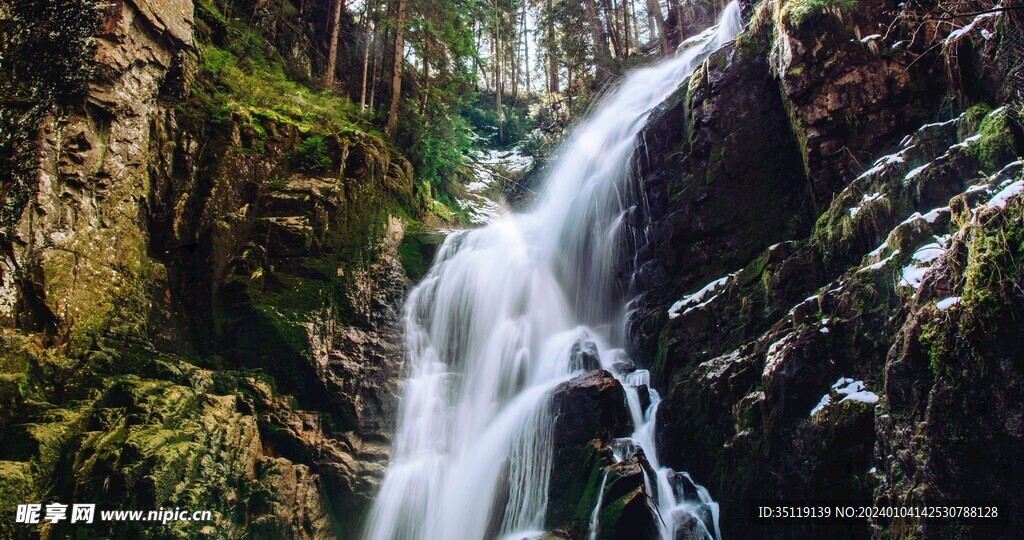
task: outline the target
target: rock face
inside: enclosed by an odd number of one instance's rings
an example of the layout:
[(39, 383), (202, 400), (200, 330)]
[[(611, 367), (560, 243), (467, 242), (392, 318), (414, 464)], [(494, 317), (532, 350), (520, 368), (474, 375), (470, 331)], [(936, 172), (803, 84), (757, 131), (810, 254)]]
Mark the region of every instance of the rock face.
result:
[(549, 486), (547, 522), (549, 529), (562, 531), (574, 538), (587, 536), (595, 509), (600, 501), (599, 522), (609, 524), (600, 530), (599, 538), (657, 538), (657, 528), (647, 504), (641, 465), (649, 467), (642, 455), (632, 455), (626, 460), (616, 463), (612, 456), (610, 444), (614, 438), (630, 436), (634, 429), (627, 406), (625, 392), (621, 385), (609, 372), (599, 369), (579, 376), (557, 387), (552, 398), (552, 407), (555, 414), (552, 472)]
[[(399, 308), (408, 283), (403, 242), (408, 218), (424, 215), (423, 197), (414, 186), (411, 166), (379, 138), (351, 127), (340, 131), (251, 107), (209, 105), (209, 42), (226, 30), (220, 2), (125, 0), (103, 4), (91, 77), (84, 100), (43, 119), (34, 140), (28, 201), (3, 232), (0, 283), (0, 537), (30, 537), (40, 531), (13, 525), (14, 505), (29, 502), (101, 502), (100, 509), (190, 508), (213, 511), (213, 521), (160, 524), (109, 522), (89, 531), (98, 536), (329, 538), (353, 536), (386, 467), (401, 353)], [(261, 2), (248, 30), (300, 72), (310, 70), (311, 38), (287, 2)], [(322, 138), (328, 167), (313, 171), (295, 166), (303, 139)], [(66, 524), (40, 528), (46, 538), (73, 534)]]
[[(690, 472), (720, 504), (723, 537), (818, 537), (840, 533), (858, 537), (964, 538), (1007, 535), (1021, 521), (1015, 511), (1024, 501), (1009, 484), (1019, 479), (1018, 383), (1022, 372), (1018, 336), (1006, 330), (1021, 302), (1019, 258), (1021, 155), (1024, 150), (1018, 70), (1001, 63), (1021, 56), (1019, 15), (1008, 12), (979, 20), (971, 30), (951, 36), (900, 10), (894, 23), (887, 4), (874, 2), (825, 6), (792, 0), (756, 4), (746, 30), (733, 45), (718, 52), (653, 115), (643, 135), (635, 188), (646, 203), (631, 216), (630, 225), (646, 232), (634, 263), (630, 251), (621, 263), (637, 298), (629, 328), (637, 364), (651, 366), (655, 386), (664, 398), (658, 412), (658, 452), (663, 464)], [(885, 505), (946, 504), (995, 500), (1014, 515), (1004, 523), (916, 518), (787, 523), (758, 521), (749, 514), (751, 502), (823, 500)], [(911, 37), (924, 32), (941, 44), (946, 59), (959, 54), (955, 67)], [(960, 80), (964, 72), (980, 74), (969, 82)]]
[(621, 384), (608, 372), (603, 370), (595, 370), (556, 387), (552, 400), (552, 406), (556, 412), (554, 432), (555, 436), (554, 443), (556, 447), (578, 445), (596, 439), (607, 440), (611, 437), (620, 437), (630, 434), (633, 428), (628, 409), (625, 404), (626, 396)]

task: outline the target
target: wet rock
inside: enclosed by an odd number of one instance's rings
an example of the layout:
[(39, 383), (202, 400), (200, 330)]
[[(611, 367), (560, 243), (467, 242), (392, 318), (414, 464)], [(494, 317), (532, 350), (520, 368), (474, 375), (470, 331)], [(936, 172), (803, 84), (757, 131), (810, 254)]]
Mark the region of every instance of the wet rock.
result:
[(600, 355), (595, 342), (591, 340), (581, 340), (573, 345), (570, 352), (570, 368), (572, 371), (581, 370), (588, 372), (601, 369)]
[[(750, 56), (728, 46), (715, 53), (666, 103), (652, 114), (643, 135), (645, 151), (638, 153), (638, 187), (647, 203), (636, 217), (634, 226), (645, 230), (648, 241), (638, 249), (632, 272), (636, 308), (631, 315), (631, 336), (642, 355), (653, 359), (657, 345), (657, 329), (667, 321), (666, 311), (673, 301), (743, 267), (767, 247), (808, 230), (811, 223), (808, 189), (796, 136), (791, 131), (777, 85), (770, 78), (767, 54)], [(711, 333), (720, 322), (695, 313), (689, 323), (693, 334)], [(762, 137), (761, 133), (775, 133), (774, 137)], [(663, 375), (653, 371), (656, 382)]]
[(632, 432), (633, 426), (625, 400), (625, 392), (620, 383), (607, 371), (597, 370), (579, 376), (558, 386), (554, 391), (551, 404), (554, 414), (552, 467), (548, 498), (547, 528), (563, 528), (571, 533), (585, 535), (592, 510), (597, 503), (599, 487), (604, 473), (603, 468), (613, 462), (611, 449), (601, 447), (603, 442), (615, 437), (624, 437)]
[(620, 540), (631, 539), (646, 540), (659, 538), (659, 533), (655, 519), (647, 503), (647, 496), (642, 487), (638, 487), (618, 498), (607, 502), (599, 514), (600, 524), (598, 532), (598, 538)]
[(625, 392), (620, 383), (606, 370), (597, 370), (579, 376), (558, 386), (553, 393), (552, 407), (555, 412), (554, 443), (556, 448), (573, 445), (584, 444), (594, 439), (608, 440), (613, 437), (625, 436), (631, 433), (633, 428), (625, 400)]

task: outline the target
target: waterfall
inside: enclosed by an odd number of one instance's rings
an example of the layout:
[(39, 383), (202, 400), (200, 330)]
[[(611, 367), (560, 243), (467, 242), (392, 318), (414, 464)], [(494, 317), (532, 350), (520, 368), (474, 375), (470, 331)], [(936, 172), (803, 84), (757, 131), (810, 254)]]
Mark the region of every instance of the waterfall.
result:
[(597, 344), (602, 364), (624, 384), (637, 430), (631, 440), (643, 450), (655, 474), (647, 480), (648, 493), (657, 494), (651, 509), (660, 516), (662, 537), (672, 537), (677, 517), (687, 513), (700, 518), (708, 536), (717, 537), (717, 509), (704, 489), (658, 463), (653, 436), (658, 398), (653, 390), (648, 408), (642, 411), (636, 388), (650, 379), (643, 370), (623, 374), (616, 369), (625, 333), (626, 302), (615, 278), (616, 247), (628, 234), (621, 222), (634, 203), (628, 177), (639, 134), (652, 110), (674, 91), (709, 54), (740, 32), (739, 9), (735, 1), (727, 6), (718, 25), (689, 41), (676, 57), (634, 72), (602, 99), (591, 116), (575, 129), (561, 149), (532, 211), (502, 215), (483, 228), (453, 233), (444, 241), (426, 278), (409, 294), (405, 309), (406, 360), (391, 462), (363, 532), (368, 539), (476, 540), (505, 536), (520, 538), (544, 529), (554, 423), (550, 402), (552, 389), (582, 371), (573, 361), (573, 346), (588, 340)]

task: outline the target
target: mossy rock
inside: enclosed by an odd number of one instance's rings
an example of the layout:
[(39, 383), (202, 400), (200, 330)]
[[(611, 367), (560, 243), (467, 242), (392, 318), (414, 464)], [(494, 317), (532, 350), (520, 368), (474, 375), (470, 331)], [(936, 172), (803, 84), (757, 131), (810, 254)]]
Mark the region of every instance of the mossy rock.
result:
[(16, 461), (0, 461), (0, 537), (7, 538), (15, 538), (18, 531), (26, 526), (14, 524), (17, 505), (37, 502), (32, 497), (34, 491), (30, 464), (24, 462)]
[(1024, 147), (1019, 126), (1013, 122), (1007, 105), (985, 115), (978, 126), (977, 131), (979, 138), (976, 144), (969, 145), (966, 152), (977, 160), (984, 167), (986, 172), (992, 173), (997, 171), (1005, 164), (1013, 160)]

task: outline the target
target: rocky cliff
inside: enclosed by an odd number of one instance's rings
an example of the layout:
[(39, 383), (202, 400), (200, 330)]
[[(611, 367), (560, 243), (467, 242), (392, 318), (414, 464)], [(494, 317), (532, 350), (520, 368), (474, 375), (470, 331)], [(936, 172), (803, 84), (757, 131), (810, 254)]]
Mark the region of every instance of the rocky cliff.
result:
[[(1018, 7), (953, 18), (954, 24), (941, 25), (948, 6), (872, 1), (846, 2), (764, 1), (746, 9), (750, 23), (735, 44), (717, 52), (652, 118), (644, 134), (636, 185), (646, 204), (632, 215), (631, 225), (646, 239), (626, 282), (638, 299), (630, 325), (633, 349), (652, 369), (655, 385), (666, 398), (659, 410), (659, 453), (670, 466), (690, 472), (721, 504), (722, 534), (727, 537), (802, 537), (957, 538), (1004, 537), (1019, 524), (1023, 500), (1014, 488), (1022, 470), (1020, 316), (1022, 188), (1022, 19)], [(751, 509), (755, 503), (819, 500), (886, 505), (998, 503), (1005, 521), (914, 518), (789, 523), (756, 521)]]
[[(33, 114), (14, 165), (7, 159), (0, 285), (0, 538), (72, 535), (66, 521), (36, 529), (13, 525), (14, 505), (29, 502), (98, 502), (107, 509), (189, 508), (213, 511), (211, 522), (178, 522), (169, 527), (141, 522), (100, 523), (89, 529), (94, 536), (314, 538), (352, 537), (386, 465), (401, 349), (398, 309), (408, 282), (406, 266), (422, 265), (416, 248), (402, 245), (408, 225), (425, 216), (425, 199), (408, 162), (346, 111), (339, 99), (283, 78), (282, 68), (301, 71), (318, 57), (309, 37), (314, 31), (287, 3), (261, 2), (249, 24), (228, 16), (232, 2), (122, 0), (100, 5), (57, 2), (47, 8), (55, 25), (95, 9), (88, 46), (61, 49), (71, 73), (91, 73), (80, 94), (63, 101), (32, 102), (52, 79), (30, 77), (44, 68), (4, 64), (22, 75), (23, 107)], [(4, 8), (5, 21), (33, 16), (27, 6)]]

